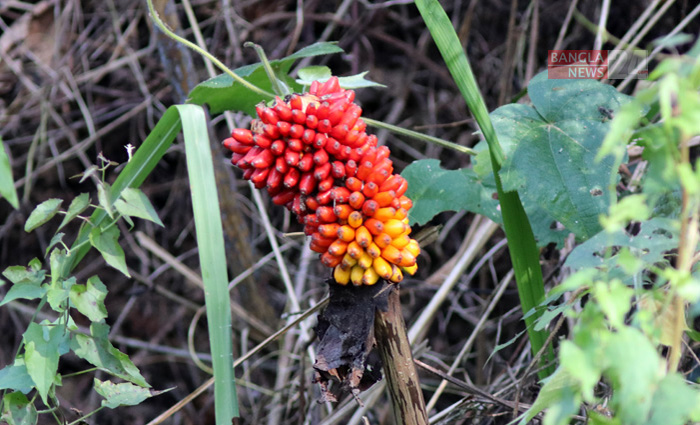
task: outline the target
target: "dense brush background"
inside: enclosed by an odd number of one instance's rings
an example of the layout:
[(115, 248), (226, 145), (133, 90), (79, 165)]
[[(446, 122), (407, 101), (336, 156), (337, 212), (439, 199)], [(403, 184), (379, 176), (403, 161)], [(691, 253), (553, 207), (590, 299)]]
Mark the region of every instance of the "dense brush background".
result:
[[(69, 201), (83, 191), (97, 199), (93, 180), (76, 177), (104, 157), (121, 164), (127, 160), (126, 144), (139, 145), (168, 106), (185, 101), (189, 89), (209, 76), (202, 58), (158, 34), (149, 20), (145, 0), (46, 0), (37, 2), (0, 0), (0, 136), (8, 147), (22, 207), (17, 212), (0, 200), (0, 269), (41, 258), (58, 223), (57, 219), (28, 235), (22, 225), (36, 204), (56, 196)], [(369, 70), (369, 78), (387, 87), (358, 90), (357, 98), (366, 116), (471, 146), (480, 138), (416, 8), (409, 1), (235, 0), (194, 0), (187, 4), (157, 0), (156, 7), (170, 27), (192, 41), (199, 31), (208, 50), (232, 68), (259, 61), (253, 49), (242, 47), (245, 40), (260, 44), (273, 60), (318, 41), (337, 41), (346, 54), (314, 58), (303, 64), (328, 65), (339, 77)], [(183, 274), (183, 266), (197, 271), (198, 261), (183, 145), (176, 143), (143, 186), (166, 227), (138, 220), (134, 228), (121, 227), (131, 280), (110, 268), (93, 251), (76, 270), (79, 283), (97, 273), (110, 290), (106, 300), (114, 345), (130, 355), (154, 389), (173, 389), (138, 406), (101, 412), (87, 421), (92, 424), (145, 424), (186, 396), (210, 377), (195, 364), (188, 350), (188, 332), (192, 332), (194, 351), (207, 364), (208, 343), (205, 317), (194, 316), (204, 303), (203, 291)], [(424, 228), (441, 224), (438, 236), (419, 259), (419, 274), (405, 281), (403, 295), (404, 315), (410, 327), (459, 258), (472, 248), (478, 252), (450, 296), (424, 330), (425, 342), (417, 341), (419, 359), (447, 371), (476, 326), (511, 267), (500, 229), (480, 241), (472, 235), (489, 224), (467, 213), (442, 213)], [(496, 1), (441, 1), (459, 34), (490, 110), (511, 101), (546, 64), (547, 49), (554, 48), (572, 0)], [(234, 355), (238, 357), (284, 324), (288, 311), (287, 296), (248, 187), (219, 144), (230, 131), (222, 117), (212, 116), (210, 128), (226, 236), (231, 280), (253, 266), (255, 271), (232, 291)], [(296, 330), (266, 348), (237, 369), (242, 424), (358, 424), (357, 405), (350, 397), (333, 406), (315, 403), (320, 393), (313, 383), (308, 351), (314, 335)], [(458, 365), (455, 376), (502, 398), (531, 403), (537, 392), (535, 371), (523, 373), (531, 361), (525, 335), (487, 360), (496, 345), (506, 343), (524, 329), (514, 281), (510, 283), (473, 339), (467, 356)], [(267, 202), (303, 309), (313, 305), (326, 294), (324, 281), (329, 275), (298, 238), (283, 234), (302, 230), (289, 214)], [(513, 410), (449, 386), (430, 414), (444, 412), (445, 423), (508, 423)], [(380, 131), (379, 140), (391, 147), (397, 171), (418, 158), (440, 158), (445, 169), (469, 166), (469, 157)], [(100, 399), (93, 390), (92, 373), (65, 379), (57, 394), (68, 423), (100, 406)], [(34, 310), (32, 303), (0, 307), (0, 368), (11, 362)], [(213, 424), (213, 391), (207, 391), (165, 422), (171, 424)], [(621, 38), (651, 1), (611, 3), (607, 29)], [(691, 0), (675, 1), (639, 45), (643, 47), (672, 30), (696, 4)], [(595, 35), (573, 19), (560, 43), (562, 49), (592, 49)], [(541, 254), (547, 286), (562, 281), (560, 265), (567, 251), (547, 246)], [(364, 414), (372, 425), (394, 423), (386, 397), (371, 405)], [(581, 0), (575, 7), (590, 20), (598, 21), (602, 1)], [(88, 367), (76, 357), (63, 356), (60, 372), (66, 375)], [(427, 400), (440, 381), (436, 376), (420, 371)], [(683, 32), (698, 35), (700, 23), (695, 19)], [(69, 245), (77, 233), (76, 224), (64, 230)], [(118, 176), (119, 166), (107, 170), (108, 183)], [(235, 114), (236, 125), (246, 126), (249, 118)], [(45, 414), (41, 423), (56, 423)], [(158, 255), (157, 247), (171, 256)]]

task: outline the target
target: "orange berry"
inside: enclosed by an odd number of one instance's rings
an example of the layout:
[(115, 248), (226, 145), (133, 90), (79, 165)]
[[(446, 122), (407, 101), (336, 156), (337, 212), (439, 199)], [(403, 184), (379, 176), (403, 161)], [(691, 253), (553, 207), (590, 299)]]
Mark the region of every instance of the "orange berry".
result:
[(362, 225), (363, 221), (362, 213), (358, 211), (352, 211), (347, 218), (348, 222), (348, 223), (351, 227), (356, 229), (360, 227)]
[(396, 196), (394, 191), (390, 191), (386, 192), (380, 192), (371, 198), (376, 201), (381, 208), (390, 206), (393, 200)]
[(350, 205), (344, 204), (337, 204), (334, 208), (335, 215), (340, 219), (342, 220), (346, 220), (348, 219), (350, 214), (354, 211), (352, 207)]
[(400, 268), (395, 265), (392, 264), (392, 275), (389, 280), (395, 283), (400, 283), (403, 279), (403, 274), (400, 269)]
[(377, 258), (381, 256), (381, 249), (375, 244), (377, 243), (372, 242), (369, 246), (366, 251), (371, 257), (376, 259)]
[[(337, 239), (328, 247), (328, 252), (334, 256), (338, 257), (342, 257), (346, 252), (348, 245), (348, 243), (341, 240)], [(413, 264), (407, 264), (408, 265), (406, 266), (411, 265)]]
[(397, 238), (407, 230), (408, 230), (408, 226), (400, 220), (394, 219), (388, 219), (384, 224), (384, 230), (387, 234), (393, 238)]
[(356, 191), (352, 192), (348, 200), (349, 204), (354, 208), (358, 210), (361, 209), (365, 201), (365, 197), (362, 192)]
[(360, 246), (364, 248), (368, 247), (372, 241), (372, 236), (368, 229), (364, 226), (360, 226), (360, 227), (356, 229), (355, 235), (355, 239)]
[(323, 224), (318, 227), (318, 230), (320, 234), (324, 237), (329, 238), (337, 237), (337, 233), (340, 226), (338, 223), (329, 223), (327, 224)]
[(344, 241), (346, 242), (350, 242), (354, 240), (355, 238), (355, 229), (348, 225), (342, 225), (344, 226), (339, 226), (339, 227), (336, 234), (339, 239)]
[(374, 259), (372, 264), (373, 268), (381, 278), (388, 280), (392, 275), (392, 268), (390, 264), (386, 260), (380, 257)]
[(374, 242), (378, 247), (382, 249), (392, 243), (392, 239), (388, 234), (384, 233), (380, 233), (380, 234), (374, 237)]
[(402, 259), (401, 251), (397, 248), (391, 245), (386, 246), (381, 252), (381, 256), (391, 263), (395, 264), (399, 264)]
[(342, 257), (338, 257), (334, 256), (328, 252), (327, 252), (321, 255), (321, 262), (326, 266), (331, 268), (335, 267), (341, 263), (342, 259)]
[(363, 248), (355, 241), (353, 241), (348, 244), (347, 251), (347, 255), (356, 260), (359, 260), (364, 252)]
[(356, 265), (356, 266), (352, 267), (350, 274), (350, 279), (353, 284), (354, 285), (358, 286), (362, 285), (362, 278), (364, 273), (364, 269)]
[(371, 234), (375, 236), (381, 234), (383, 230), (384, 226), (384, 224), (380, 221), (374, 218), (371, 218), (364, 221), (364, 226), (369, 230)]
[(346, 187), (353, 192), (357, 192), (361, 190), (362, 190), (363, 185), (362, 181), (355, 177), (350, 177), (346, 179)]
[(370, 217), (374, 216), (374, 215), (379, 208), (379, 206), (377, 202), (373, 200), (368, 200), (363, 204), (362, 211), (362, 212), (365, 216)]
[(415, 257), (417, 257), (420, 253), (420, 247), (418, 243), (415, 239), (411, 239), (409, 243), (406, 245), (404, 249), (408, 251), (410, 253)]
[(369, 267), (364, 271), (362, 279), (362, 283), (366, 285), (373, 285), (379, 280), (379, 276), (378, 274), (373, 267)]
[(391, 240), (391, 245), (392, 245), (399, 249), (403, 249), (410, 242), (411, 238), (407, 235), (401, 235)]
[(397, 212), (394, 208), (390, 207), (386, 207), (382, 208), (378, 208), (373, 217), (380, 221), (385, 222), (390, 219), (394, 218)]
[(358, 265), (364, 269), (366, 269), (371, 266), (373, 262), (373, 258), (366, 252), (363, 252), (363, 253), (360, 257), (357, 262)]

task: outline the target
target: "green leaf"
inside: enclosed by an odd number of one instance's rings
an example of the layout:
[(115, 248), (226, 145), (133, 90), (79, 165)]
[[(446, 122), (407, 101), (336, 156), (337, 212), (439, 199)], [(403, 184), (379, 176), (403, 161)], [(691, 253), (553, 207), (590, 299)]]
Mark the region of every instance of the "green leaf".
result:
[(0, 421), (4, 421), (7, 425), (33, 425), (38, 423), (38, 414), (34, 405), (29, 401), (25, 395), (19, 392), (6, 393), (3, 398), (3, 409)]
[(26, 366), (23, 358), (17, 358), (12, 365), (8, 365), (0, 370), (0, 389), (9, 389), (21, 392), (27, 394), (34, 388), (34, 382), (28, 373)]
[(99, 204), (109, 216), (110, 218), (114, 219), (114, 214), (113, 201), (109, 195), (111, 191), (109, 183), (101, 182), (97, 185), (98, 199)]
[(689, 422), (694, 409), (696, 409), (699, 401), (700, 394), (697, 389), (690, 387), (681, 376), (675, 373), (663, 378), (653, 396), (651, 416), (646, 423), (648, 425), (681, 425)]
[(61, 313), (65, 311), (68, 307), (64, 303), (69, 297), (70, 289), (76, 282), (76, 278), (72, 276), (69, 278), (64, 280), (60, 280), (50, 286), (47, 292), (47, 296), (46, 297), (49, 304), (54, 311)]
[(70, 260), (65, 249), (54, 249), (51, 253), (49, 263), (50, 261), (51, 282), (54, 286), (56, 282), (65, 278), (64, 273), (66, 267), (70, 262)]
[(74, 198), (69, 207), (65, 216), (58, 229), (59, 230), (75, 218), (80, 214), (86, 210), (90, 202), (89, 193), (83, 193), (78, 196)]
[(40, 268), (40, 264), (38, 268), (32, 267), (30, 263), (30, 267), (18, 266), (10, 266), (3, 271), (3, 275), (14, 284), (27, 284), (40, 285), (43, 281), (45, 277), (45, 271)]
[(65, 234), (61, 232), (59, 232), (54, 235), (47, 246), (45, 250), (45, 256), (48, 256), (49, 251), (57, 244), (62, 242), (63, 236), (65, 236)]
[[(208, 104), (211, 114), (217, 114), (228, 110), (243, 111), (250, 115), (255, 116), (255, 105), (262, 101), (269, 101), (273, 98), (264, 98), (258, 93), (253, 92), (237, 83), (227, 74), (223, 74), (200, 83), (194, 88), (190, 94), (187, 102), (199, 105)], [(344, 52), (333, 43), (321, 42), (306, 47), (291, 55), (281, 59), (269, 61), (274, 73), (286, 84), (294, 90), (300, 91), (302, 87), (287, 75), (294, 62), (300, 58)], [(234, 73), (254, 85), (271, 93), (272, 87), (267, 75), (260, 62), (236, 69)]]
[(139, 404), (151, 396), (151, 392), (146, 388), (141, 387), (128, 383), (115, 384), (110, 381), (101, 381), (94, 377), (94, 388), (96, 392), (106, 399), (102, 401), (101, 405), (113, 409), (120, 406), (131, 406)]
[(15, 209), (19, 209), (19, 202), (16, 190), (14, 186), (14, 182), (11, 165), (7, 153), (5, 149), (5, 145), (0, 136), (0, 143), (2, 143), (2, 147), (0, 150), (0, 197), (4, 197)]
[[(548, 378), (539, 393), (536, 400), (528, 410), (522, 417), (519, 424), (524, 425), (528, 423), (540, 412), (546, 408), (550, 408), (560, 403), (570, 406), (575, 405), (577, 409), (580, 402), (580, 400), (576, 400), (575, 396), (571, 389), (575, 387), (576, 383), (574, 379), (567, 370), (560, 367)], [(568, 424), (568, 420), (563, 420), (559, 419), (558, 421), (551, 421), (558, 424)], [(575, 413), (576, 410), (569, 412), (569, 415)], [(560, 419), (562, 415), (558, 415)]]
[(25, 362), (27, 370), (44, 402), (48, 405), (48, 394), (51, 387), (56, 380), (59, 356), (67, 351), (62, 348), (68, 340), (68, 335), (64, 327), (60, 326), (51, 326), (47, 323), (42, 325), (32, 322), (23, 335), (25, 346)]
[(624, 285), (617, 279), (614, 279), (609, 282), (596, 282), (592, 289), (592, 293), (595, 297), (603, 313), (607, 316), (608, 320), (613, 327), (618, 328), (623, 327), (626, 314), (629, 312), (634, 291), (630, 288)]
[(408, 189), (406, 195), (413, 200), (413, 206), (409, 212), (409, 218), (412, 223), (425, 224), (437, 214), (444, 211), (460, 211), (465, 209), (485, 216), (496, 222), (501, 221), (497, 200), (493, 199), (495, 188), (488, 190), (480, 179), (471, 169), (447, 170), (441, 168), (438, 159), (428, 159), (414, 162), (404, 169), (401, 175), (408, 181)]
[[(299, 78), (295, 79), (297, 83), (308, 87), (313, 81), (325, 82), (332, 76), (330, 68), (326, 66), (311, 66), (299, 70), (298, 73)], [(346, 89), (354, 89), (370, 87), (386, 87), (385, 85), (366, 79), (365, 76), (370, 71), (366, 71), (355, 75), (343, 77), (338, 77), (340, 86)]]
[(71, 348), (77, 356), (87, 361), (99, 369), (118, 377), (146, 388), (150, 387), (128, 356), (117, 349), (112, 345), (108, 339), (109, 331), (109, 325), (102, 323), (94, 323), (90, 326), (91, 336), (80, 334), (76, 334), (71, 341)]
[(0, 303), (0, 306), (4, 305), (9, 302), (18, 299), (25, 299), (29, 300), (41, 298), (45, 295), (47, 290), (46, 286), (42, 286), (41, 283), (37, 284), (31, 283), (20, 283), (12, 286), (8, 291), (3, 299)]
[(92, 276), (87, 281), (86, 285), (73, 285), (70, 289), (70, 300), (80, 313), (84, 314), (93, 322), (97, 322), (107, 317), (107, 311), (104, 304), (104, 300), (108, 292), (106, 287), (97, 276)]
[[(626, 256), (630, 253), (641, 260), (646, 264), (653, 264), (664, 260), (664, 256), (666, 252), (678, 247), (678, 223), (673, 220), (658, 217), (639, 223), (639, 229), (636, 234), (630, 235), (623, 229), (611, 234), (603, 231), (574, 249), (567, 258), (564, 265), (575, 270), (592, 267), (608, 270), (611, 277), (623, 278), (627, 276), (619, 267), (618, 262), (619, 254), (607, 255), (608, 251), (621, 247), (627, 247), (629, 252), (624, 254)], [(628, 262), (628, 258), (623, 258)]]
[(120, 232), (116, 226), (112, 225), (105, 230), (95, 227), (90, 233), (89, 239), (92, 246), (97, 249), (108, 264), (121, 272), (128, 277), (130, 277), (125, 260), (125, 255), (121, 247), (118, 242)]
[(141, 190), (133, 188), (125, 188), (121, 194), (121, 198), (116, 201), (114, 205), (118, 212), (125, 216), (136, 217), (149, 220), (161, 226), (164, 226), (146, 195)]
[(204, 112), (201, 107), (190, 105), (176, 106), (181, 114), (185, 142), (187, 165), (190, 183), (199, 257), (203, 281), (210, 343), (213, 361), (216, 420), (221, 423), (230, 423), (233, 417), (238, 416), (238, 406), (233, 367), (232, 341), (230, 336), (231, 314), (227, 284), (228, 280), (227, 273), (224, 240), (215, 177), (213, 169), (211, 152)]
[(650, 411), (652, 399), (657, 385), (662, 378), (663, 370), (662, 362), (653, 344), (637, 329), (626, 326), (621, 328), (607, 340), (603, 355), (608, 365), (604, 373), (610, 380), (615, 390), (611, 402), (613, 410), (623, 423), (636, 424), (644, 423)]
[(552, 216), (580, 239), (589, 239), (601, 229), (597, 216), (607, 211), (611, 197), (609, 186), (612, 175), (618, 171), (614, 168), (614, 158), (608, 157), (597, 163), (595, 159), (609, 126), (600, 110), (616, 112), (623, 103), (628, 102), (628, 97), (619, 93), (612, 87), (593, 80), (556, 80), (547, 78), (547, 72), (535, 76), (528, 86), (528, 91), (534, 107), (517, 104), (506, 105), (493, 112), (491, 116), (500, 141), (514, 146), (513, 152), (506, 152), (507, 158), (501, 171), (504, 190), (518, 190), (525, 204), (534, 204), (549, 212)]
[(63, 200), (54, 198), (53, 198), (39, 204), (32, 212), (26, 222), (24, 229), (27, 233), (33, 230), (49, 221), (59, 210)]

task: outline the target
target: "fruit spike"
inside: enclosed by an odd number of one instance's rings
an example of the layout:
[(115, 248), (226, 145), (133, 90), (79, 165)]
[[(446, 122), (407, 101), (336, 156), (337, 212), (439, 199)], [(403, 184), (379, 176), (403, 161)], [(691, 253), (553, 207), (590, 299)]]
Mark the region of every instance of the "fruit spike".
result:
[(284, 206), (295, 214), (304, 227), (304, 234), (311, 236), (311, 249), (319, 253), (323, 264), (334, 269), (333, 276), (337, 284), (374, 285), (380, 278), (396, 283), (401, 281), (405, 273), (412, 275), (417, 271), (416, 258), (420, 252), (419, 244), (410, 236), (407, 214), (413, 203), (405, 194), (409, 183), (394, 171), (387, 146), (379, 146), (376, 136), (367, 133), (361, 107), (354, 103), (354, 91), (342, 89), (336, 77), (324, 82), (313, 81), (308, 93), (290, 95), (283, 100), (278, 96), (270, 107), (263, 103), (256, 106), (257, 119), (251, 121), (251, 129), (235, 129), (222, 145), (233, 152), (231, 162), (243, 170), (243, 177), (251, 181), (256, 188), (266, 188), (275, 204)]

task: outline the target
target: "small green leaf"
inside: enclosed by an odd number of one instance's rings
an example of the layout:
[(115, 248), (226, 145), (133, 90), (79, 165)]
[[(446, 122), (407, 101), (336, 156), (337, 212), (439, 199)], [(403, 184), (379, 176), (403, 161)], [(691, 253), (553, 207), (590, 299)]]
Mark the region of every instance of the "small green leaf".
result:
[(99, 369), (125, 380), (129, 381), (143, 387), (150, 387), (128, 356), (117, 349), (112, 345), (108, 339), (109, 331), (109, 325), (102, 323), (94, 323), (90, 326), (91, 336), (84, 335), (79, 333), (75, 335), (71, 342), (71, 348), (77, 356), (89, 362)]
[(14, 181), (12, 173), (12, 168), (5, 147), (0, 136), (0, 143), (2, 143), (2, 149), (0, 147), (0, 197), (4, 197), (15, 209), (19, 209), (19, 202), (16, 190), (14, 186)]
[(29, 325), (23, 336), (25, 347), (25, 362), (27, 370), (44, 402), (48, 405), (48, 394), (51, 387), (54, 383), (56, 379), (58, 366), (58, 361), (61, 354), (65, 354), (62, 349), (68, 339), (68, 335), (62, 326), (51, 326), (47, 323), (40, 325), (34, 322)]
[[(200, 83), (194, 88), (190, 94), (187, 102), (199, 105), (208, 104), (211, 114), (217, 114), (228, 110), (243, 111), (250, 115), (255, 116), (255, 105), (262, 101), (271, 101), (272, 97), (266, 98), (258, 93), (253, 92), (234, 81), (232, 77), (227, 74), (223, 74)], [(300, 58), (344, 52), (333, 43), (321, 42), (306, 47), (291, 55), (281, 59), (269, 61), (274, 73), (289, 87), (295, 91), (300, 91), (302, 87), (287, 75), (294, 62)], [(271, 93), (272, 87), (268, 77), (260, 62), (236, 69), (234, 73), (254, 85)]]
[(26, 232), (30, 232), (49, 221), (59, 210), (63, 200), (55, 198), (53, 198), (39, 204), (32, 212), (26, 222), (24, 229)]
[(298, 77), (296, 81), (297, 83), (305, 86), (309, 86), (313, 81), (317, 81), (324, 82), (332, 77), (332, 73), (329, 67), (325, 66), (310, 66), (298, 70)]
[(81, 313), (88, 317), (93, 322), (97, 322), (107, 317), (107, 311), (104, 304), (104, 300), (108, 292), (106, 287), (97, 276), (91, 276), (88, 280), (86, 285), (73, 285), (70, 289), (70, 299), (72, 303), (77, 309)]
[(54, 284), (60, 279), (62, 279), (66, 276), (63, 275), (64, 271), (67, 271), (66, 267), (69, 263), (70, 260), (67, 255), (66, 250), (62, 249), (55, 249), (51, 252), (50, 261), (51, 283)]
[(17, 358), (12, 365), (8, 365), (0, 370), (0, 389), (9, 389), (21, 392), (27, 394), (34, 388), (34, 383), (28, 372), (25, 364), (23, 358)]
[(57, 244), (62, 242), (63, 236), (65, 236), (65, 234), (61, 232), (59, 232), (54, 235), (51, 240), (47, 246), (45, 250), (45, 256), (48, 256), (49, 251)]
[(145, 194), (141, 190), (133, 188), (125, 188), (121, 194), (121, 198), (116, 201), (114, 205), (118, 212), (125, 216), (136, 217), (152, 221), (161, 226), (164, 226), (152, 205)]
[(78, 196), (74, 198), (69, 207), (65, 216), (58, 229), (60, 230), (62, 228), (80, 214), (86, 210), (89, 205), (90, 199), (88, 193), (83, 193)]
[(607, 317), (611, 325), (616, 328), (621, 328), (624, 324), (625, 315), (629, 312), (631, 305), (631, 301), (634, 294), (633, 289), (623, 285), (618, 279), (614, 279), (609, 282), (596, 282), (592, 289), (592, 294), (595, 296), (602, 311)]
[(64, 280), (60, 280), (55, 283), (52, 283), (47, 292), (47, 300), (52, 309), (57, 312), (62, 313), (68, 308), (64, 303), (69, 297), (70, 289), (76, 282), (76, 278), (72, 276), (69, 278)]
[(487, 189), (476, 174), (471, 169), (447, 170), (441, 168), (438, 160), (428, 159), (414, 162), (404, 169), (402, 175), (408, 182), (408, 189), (406, 195), (414, 202), (409, 214), (410, 223), (425, 224), (437, 214), (444, 211), (459, 211), (464, 209), (481, 214), (495, 221), (500, 223), (500, 215), (498, 211), (498, 203), (492, 196), (496, 191)]
[(3, 271), (3, 275), (14, 284), (28, 284), (39, 285), (43, 282), (45, 275), (45, 271), (40, 268), (40, 262), (39, 264), (39, 268), (33, 268), (31, 262), (29, 268), (22, 266), (10, 266)]
[(110, 192), (110, 185), (105, 182), (101, 182), (97, 186), (98, 198), (99, 204), (106, 212), (110, 218), (114, 219), (114, 210), (112, 201), (109, 194)]
[(108, 264), (121, 272), (128, 277), (130, 277), (125, 260), (125, 254), (118, 242), (120, 234), (118, 229), (114, 224), (105, 230), (103, 230), (98, 227), (93, 228), (89, 237), (92, 246), (97, 249)]
[(130, 383), (115, 384), (110, 381), (101, 381), (94, 377), (94, 388), (96, 392), (106, 399), (101, 402), (101, 405), (113, 409), (120, 406), (131, 406), (136, 405), (151, 397), (151, 393), (148, 389), (140, 387)]
[(38, 423), (38, 414), (34, 405), (29, 401), (25, 395), (20, 392), (14, 392), (3, 395), (3, 405), (2, 416), (0, 417), (0, 421), (4, 421), (7, 425), (33, 425)]

